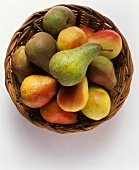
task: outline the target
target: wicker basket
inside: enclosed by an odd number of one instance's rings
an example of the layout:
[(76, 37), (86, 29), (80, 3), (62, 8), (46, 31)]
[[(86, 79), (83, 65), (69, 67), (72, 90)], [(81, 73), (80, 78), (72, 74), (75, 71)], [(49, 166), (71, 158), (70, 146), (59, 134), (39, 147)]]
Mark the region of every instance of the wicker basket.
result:
[(109, 19), (96, 11), (88, 7), (84, 6), (68, 4), (59, 4), (69, 8), (73, 11), (76, 17), (77, 25), (82, 24), (87, 25), (91, 27), (96, 31), (102, 29), (113, 29), (121, 35), (123, 41), (123, 45), (122, 50), (118, 57), (116, 57), (113, 61), (117, 78), (117, 84), (115, 88), (108, 93), (110, 94), (112, 103), (110, 113), (107, 117), (99, 121), (95, 121), (91, 120), (86, 117), (81, 115), (79, 118), (79, 122), (73, 125), (58, 125), (46, 122), (42, 118), (39, 113), (39, 109), (32, 109), (23, 105), (19, 99), (20, 96), (19, 91), (20, 85), (16, 77), (12, 71), (11, 62), (11, 58), (14, 51), (21, 45), (25, 45), (28, 40), (37, 32), (42, 30), (42, 20), (45, 13), (49, 11), (53, 7), (42, 10), (31, 15), (15, 33), (12, 38), (7, 50), (5, 61), (5, 81), (6, 87), (14, 103), (21, 114), (33, 124), (46, 129), (60, 133), (68, 133), (81, 132), (90, 130), (94, 128), (113, 117), (122, 106), (125, 100), (129, 93), (130, 87), (133, 71), (133, 65), (130, 50), (126, 40), (114, 23)]

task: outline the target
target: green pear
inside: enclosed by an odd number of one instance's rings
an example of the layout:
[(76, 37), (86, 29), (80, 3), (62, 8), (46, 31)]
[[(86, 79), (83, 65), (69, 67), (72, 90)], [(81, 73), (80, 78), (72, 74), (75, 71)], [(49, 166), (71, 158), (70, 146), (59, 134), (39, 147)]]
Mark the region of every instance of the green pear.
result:
[(89, 87), (89, 97), (87, 103), (83, 109), (82, 108), (82, 113), (87, 117), (94, 120), (98, 120), (97, 121), (102, 119), (108, 115), (110, 111), (111, 105), (111, 100), (109, 95), (106, 90), (101, 87), (97, 85), (91, 84)]
[(29, 61), (25, 53), (25, 46), (20, 46), (20, 47), (16, 49), (12, 56), (11, 61), (12, 69), (16, 76), (19, 82), (22, 83), (22, 82), (25, 78), (26, 77), (32, 74), (44, 73), (42, 72), (44, 71), (40, 69), (42, 68), (37, 67), (36, 65)]
[(56, 44), (56, 40), (49, 34), (45, 32), (39, 32), (35, 34), (31, 37), (31, 39), (26, 43), (25, 48), (25, 52), (27, 57), (30, 61), (44, 70), (48, 73), (49, 73), (49, 62), (52, 56), (56, 53), (57, 49)]
[(52, 76), (57, 79), (58, 83), (59, 81), (61, 85), (66, 86), (72, 86), (77, 84), (82, 81), (86, 73), (87, 69), (89, 65), (95, 57), (99, 55), (100, 51), (102, 50), (102, 46), (100, 44), (94, 43), (87, 43), (73, 49), (58, 51), (60, 52), (55, 53), (51, 59), (49, 65), (49, 69)]
[(90, 64), (87, 71), (88, 80), (94, 83), (101, 85), (107, 89), (108, 90), (112, 90), (116, 84), (117, 83), (117, 79), (115, 73), (114, 67), (112, 61), (109, 59), (103, 56), (100, 55), (96, 57)]
[(68, 27), (73, 26), (75, 25), (76, 21), (76, 19), (74, 13), (68, 8), (64, 6), (56, 6), (52, 8), (45, 14), (45, 15), (43, 19), (43, 27), (44, 31), (48, 32), (50, 34), (56, 39), (61, 30), (62, 30)]

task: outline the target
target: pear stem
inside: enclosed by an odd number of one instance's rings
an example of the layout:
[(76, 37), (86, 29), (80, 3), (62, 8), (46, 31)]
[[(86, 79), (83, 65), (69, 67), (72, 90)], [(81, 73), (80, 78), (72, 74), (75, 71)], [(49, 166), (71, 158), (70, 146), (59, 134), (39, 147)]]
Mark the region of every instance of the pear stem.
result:
[(106, 51), (113, 52), (113, 49), (108, 49), (102, 48), (101, 51)]

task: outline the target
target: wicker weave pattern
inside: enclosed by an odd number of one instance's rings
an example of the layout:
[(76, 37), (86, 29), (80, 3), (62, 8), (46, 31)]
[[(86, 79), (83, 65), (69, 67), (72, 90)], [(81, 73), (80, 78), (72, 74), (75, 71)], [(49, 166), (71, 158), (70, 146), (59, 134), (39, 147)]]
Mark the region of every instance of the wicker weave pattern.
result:
[(12, 71), (11, 64), (11, 58), (14, 51), (21, 45), (25, 45), (28, 40), (37, 32), (42, 31), (42, 20), (44, 15), (50, 8), (45, 9), (41, 11), (35, 13), (31, 15), (15, 33), (12, 38), (7, 50), (5, 61), (5, 81), (6, 87), (14, 103), (21, 114), (32, 123), (40, 127), (44, 128), (60, 133), (69, 133), (85, 131), (90, 130), (94, 128), (113, 117), (122, 106), (127, 97), (130, 90), (130, 86), (132, 78), (133, 72), (133, 65), (130, 50), (126, 40), (119, 30), (111, 20), (94, 10), (88, 7), (76, 5), (72, 5), (60, 4), (61, 5), (66, 6), (71, 9), (74, 13), (77, 21), (76, 25), (82, 24), (87, 25), (91, 27), (96, 31), (102, 29), (112, 29), (119, 33), (122, 38), (123, 42), (123, 47), (121, 52), (118, 57), (116, 57), (113, 61), (118, 82), (115, 88), (109, 93), (111, 97), (112, 103), (110, 114), (105, 118), (99, 121), (94, 121), (87, 118), (81, 115), (78, 123), (73, 125), (57, 125), (45, 122), (42, 118), (39, 113), (39, 109), (31, 109), (23, 105), (20, 101), (20, 96), (19, 91), (20, 85), (16, 78), (16, 77)]

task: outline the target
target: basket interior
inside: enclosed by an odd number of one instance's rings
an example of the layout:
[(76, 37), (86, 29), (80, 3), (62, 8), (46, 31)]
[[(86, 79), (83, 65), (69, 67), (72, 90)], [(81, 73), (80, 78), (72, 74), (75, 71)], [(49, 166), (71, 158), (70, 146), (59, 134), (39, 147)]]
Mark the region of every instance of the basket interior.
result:
[(71, 125), (59, 125), (46, 122), (41, 116), (38, 109), (32, 109), (22, 104), (20, 100), (20, 94), (19, 92), (20, 84), (12, 70), (11, 63), (11, 59), (12, 55), (17, 48), (22, 45), (25, 45), (28, 40), (37, 32), (43, 31), (42, 26), (42, 21), (44, 16), (46, 12), (47, 12), (52, 8), (48, 8), (41, 11), (35, 13), (28, 17), (21, 27), (16, 31), (11, 40), (7, 50), (5, 61), (5, 81), (6, 87), (14, 103), (21, 114), (32, 123), (40, 127), (44, 128), (60, 133), (69, 133), (85, 131), (90, 130), (94, 128), (113, 117), (122, 106), (125, 100), (128, 95), (133, 72), (133, 65), (130, 50), (128, 44), (126, 40), (114, 23), (109, 19), (96, 11), (88, 7), (76, 5), (60, 4), (69, 8), (73, 11), (76, 17), (76, 25), (83, 24), (92, 27), (96, 31), (103, 29), (112, 29), (119, 33), (122, 38), (123, 42), (123, 46), (121, 52), (118, 57), (112, 60), (114, 65), (117, 79), (117, 84), (113, 90), (108, 92), (110, 95), (112, 103), (110, 113), (107, 117), (99, 121), (94, 121), (80, 114), (78, 123)]

